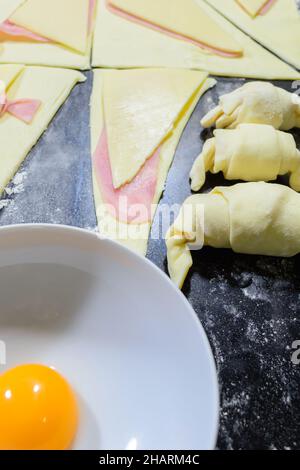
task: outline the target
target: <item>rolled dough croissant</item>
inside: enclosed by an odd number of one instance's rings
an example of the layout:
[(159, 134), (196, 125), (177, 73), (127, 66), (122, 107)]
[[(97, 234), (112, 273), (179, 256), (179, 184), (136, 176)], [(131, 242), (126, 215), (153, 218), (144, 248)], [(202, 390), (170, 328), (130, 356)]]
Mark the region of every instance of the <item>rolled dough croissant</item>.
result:
[(272, 125), (275, 129), (288, 130), (294, 127), (300, 127), (300, 97), (296, 95), (267, 82), (250, 82), (231, 93), (220, 96), (219, 105), (207, 114), (201, 121), (201, 125), (206, 128), (215, 124), (217, 128), (225, 128), (234, 129), (241, 123), (246, 123), (267, 124)]
[(297, 149), (294, 138), (291, 134), (275, 130), (272, 126), (256, 124), (241, 124), (234, 130), (224, 130), (220, 129), (214, 131), (214, 137), (206, 141), (201, 154), (196, 160), (191, 171), (191, 184), (192, 190), (197, 191), (202, 187), (205, 181), (206, 172), (209, 171), (213, 173), (223, 172), (225, 179), (229, 180), (260, 181), (271, 181), (276, 179), (280, 175), (290, 173), (290, 185), (295, 191), (300, 191), (300, 153)]
[(193, 263), (190, 250), (194, 247), (199, 249), (205, 245), (217, 248), (230, 248), (236, 253), (255, 254), (274, 256), (291, 257), (300, 252), (300, 194), (285, 186), (261, 182), (257, 183), (243, 183), (228, 187), (217, 187), (211, 193), (192, 196), (185, 201), (178, 217), (167, 233), (166, 238), (169, 272), (173, 281), (181, 288), (189, 270)]

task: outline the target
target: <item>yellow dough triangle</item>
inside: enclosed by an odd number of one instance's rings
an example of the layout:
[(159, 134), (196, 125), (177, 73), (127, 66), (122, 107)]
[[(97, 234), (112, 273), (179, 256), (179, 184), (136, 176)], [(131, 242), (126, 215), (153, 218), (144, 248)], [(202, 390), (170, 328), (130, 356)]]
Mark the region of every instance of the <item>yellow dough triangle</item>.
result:
[(266, 4), (267, 4), (269, 0), (236, 0), (247, 13), (254, 17), (258, 15)]
[(104, 87), (104, 108), (109, 147), (111, 165), (114, 187), (118, 188), (133, 179), (145, 162), (155, 151), (172, 130), (181, 111), (192, 96), (201, 85), (203, 81), (203, 74), (196, 71), (169, 69), (139, 69), (126, 71), (111, 71), (105, 74)]
[(13, 116), (8, 113), (4, 113), (0, 118), (0, 131), (1, 153), (0, 176), (0, 195), (16, 172), (28, 153), (38, 140), (42, 134), (47, 128), (53, 117), (69, 95), (76, 83), (85, 81), (85, 77), (77, 71), (58, 68), (42, 67), (33, 67), (10, 65), (0, 65), (0, 79), (4, 81), (9, 85), (7, 89), (7, 96), (9, 100), (15, 100), (30, 99), (39, 100), (41, 104), (32, 122), (29, 125)]
[(26, 0), (10, 17), (10, 21), (33, 32), (81, 53), (85, 53), (87, 47), (88, 33), (89, 0)]
[(236, 0), (206, 0), (206, 2), (212, 6), (223, 15), (252, 37), (284, 60), (300, 70), (300, 15), (295, 0), (275, 0), (271, 7), (265, 14), (256, 16), (254, 19), (242, 8)]
[(108, 0), (110, 5), (143, 20), (151, 23), (164, 29), (223, 52), (228, 52), (237, 55), (242, 55), (242, 50), (241, 45), (217, 23), (193, 0)]

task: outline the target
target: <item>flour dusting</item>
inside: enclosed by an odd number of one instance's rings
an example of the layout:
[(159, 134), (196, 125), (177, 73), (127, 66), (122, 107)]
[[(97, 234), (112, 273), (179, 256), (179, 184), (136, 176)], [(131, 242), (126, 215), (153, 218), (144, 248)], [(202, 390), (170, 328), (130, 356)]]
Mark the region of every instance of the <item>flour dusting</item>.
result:
[(27, 177), (27, 172), (24, 170), (17, 173), (12, 180), (4, 190), (3, 194), (7, 196), (8, 197), (3, 197), (0, 201), (0, 210), (4, 209), (5, 208), (9, 208), (14, 205), (14, 201), (12, 197), (14, 195), (22, 193), (24, 190), (24, 183)]
[(14, 177), (12, 181), (5, 189), (6, 194), (9, 195), (18, 194), (24, 191), (24, 183), (27, 178), (27, 173), (25, 170), (18, 172)]

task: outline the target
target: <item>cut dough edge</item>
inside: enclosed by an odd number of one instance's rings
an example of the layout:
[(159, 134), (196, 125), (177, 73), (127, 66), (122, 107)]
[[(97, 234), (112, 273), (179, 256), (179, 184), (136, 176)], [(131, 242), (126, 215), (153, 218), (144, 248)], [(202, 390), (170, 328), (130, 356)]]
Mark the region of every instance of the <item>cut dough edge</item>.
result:
[(0, 0), (0, 23), (4, 22), (6, 20), (13, 14), (15, 10), (21, 6), (26, 0)]
[(24, 70), (26, 66), (20, 65), (0, 65), (0, 80), (4, 82), (6, 91), (9, 89), (9, 88), (18, 77)]
[(268, 4), (270, 0), (235, 0), (246, 12), (254, 18), (255, 17), (261, 12), (264, 7)]
[[(96, 174), (93, 167), (93, 183), (95, 207), (100, 235), (117, 241), (128, 248), (145, 257), (147, 251), (149, 235), (155, 213), (151, 221), (144, 224), (137, 225), (133, 224), (126, 224), (118, 221), (106, 212), (102, 215), (103, 202), (97, 179)], [(162, 149), (155, 195), (152, 205), (157, 206), (163, 192), (169, 169), (172, 163), (175, 152), (181, 136), (184, 129), (201, 96), (209, 89), (213, 87), (216, 83), (215, 79), (207, 78), (191, 101), (188, 109), (183, 117), (179, 122), (171, 137), (165, 143)], [(103, 110), (98, 104), (102, 102), (103, 94), (103, 75), (106, 71), (98, 70), (94, 70), (94, 82), (91, 100), (91, 145), (92, 155), (94, 154), (104, 123)]]

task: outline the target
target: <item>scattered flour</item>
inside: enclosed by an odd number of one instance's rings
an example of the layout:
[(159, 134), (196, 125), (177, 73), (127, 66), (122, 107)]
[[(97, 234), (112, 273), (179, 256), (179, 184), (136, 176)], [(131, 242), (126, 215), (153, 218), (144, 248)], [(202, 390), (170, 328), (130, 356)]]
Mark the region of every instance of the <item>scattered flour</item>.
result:
[(99, 230), (98, 226), (92, 226), (86, 225), (88, 226), (84, 226), (84, 229), (90, 231), (90, 232), (99, 233)]
[(24, 191), (24, 182), (27, 177), (27, 173), (25, 170), (17, 173), (9, 184), (4, 190), (4, 194), (9, 197), (8, 198), (4, 198), (0, 200), (0, 210), (14, 204), (14, 202), (11, 196), (18, 194)]
[(213, 98), (210, 96), (209, 95), (206, 99), (207, 103), (210, 105), (215, 104)]
[(5, 191), (7, 195), (18, 194), (24, 191), (24, 182), (27, 177), (27, 173), (26, 171), (22, 171), (18, 173), (17, 173), (10, 184), (5, 189)]
[[(227, 255), (227, 262), (221, 261), (208, 251), (205, 267), (198, 272), (203, 282), (199, 296), (202, 300), (199, 315), (208, 334), (216, 361), (221, 395), (220, 432), (218, 447), (228, 449), (249, 448), (258, 444), (247, 440), (252, 432), (249, 428), (250, 421), (261, 433), (261, 445), (272, 448), (297, 448), (298, 443), (293, 443), (290, 438), (296, 423), (292, 418), (297, 401), (298, 391), (298, 374), (296, 369), (291, 369), (291, 347), (294, 333), (297, 329), (299, 324), (300, 303), (298, 262), (296, 258), (289, 259)], [(274, 402), (274, 423), (289, 429), (279, 435), (275, 424), (268, 420), (268, 407), (263, 402)], [(199, 287), (199, 280), (195, 275), (192, 281)]]
[(11, 202), (11, 200), (7, 199), (2, 199), (4, 200), (0, 200), (0, 210), (2, 210), (2, 209), (7, 207)]
[(247, 297), (252, 300), (258, 300), (267, 302), (271, 302), (271, 300), (265, 285), (265, 282), (263, 278), (256, 276), (252, 278), (252, 282), (250, 286), (243, 288), (242, 291), (246, 297)]

